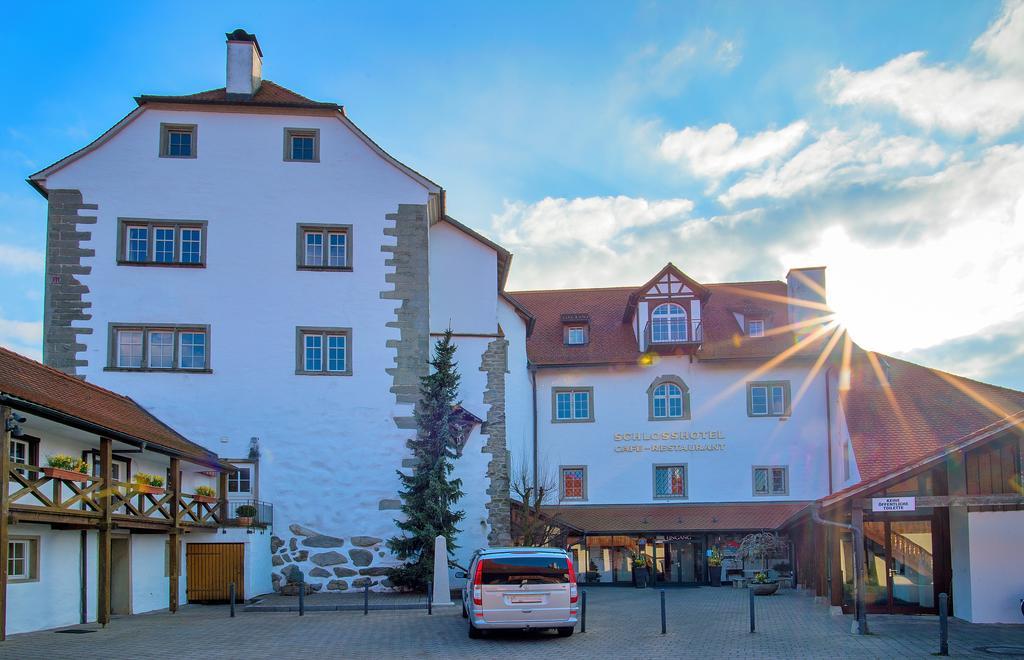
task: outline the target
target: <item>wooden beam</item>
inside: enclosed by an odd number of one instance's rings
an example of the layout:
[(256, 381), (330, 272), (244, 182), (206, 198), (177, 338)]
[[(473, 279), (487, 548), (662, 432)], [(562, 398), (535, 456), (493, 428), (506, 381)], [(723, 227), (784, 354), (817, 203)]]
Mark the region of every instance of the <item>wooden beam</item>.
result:
[(101, 518), (99, 524), (98, 577), (98, 607), (97, 620), (104, 627), (110, 619), (111, 579), (111, 529), (112, 525), (111, 490), (114, 486), (111, 477), (112, 459), (111, 450), (112, 440), (106, 437), (101, 437), (100, 478), (102, 482), (103, 494), (101, 498)]
[(169, 590), (169, 608), (172, 613), (177, 613), (179, 597), (180, 547), (180, 521), (179, 506), (181, 494), (180, 478), (180, 460), (174, 456), (170, 461), (170, 470), (168, 487), (172, 495), (170, 509), (173, 525), (169, 534), (169, 564), (168, 568)]
[[(915, 508), (932, 508), (958, 506), (1024, 506), (1024, 496), (1016, 494), (998, 494), (996, 495), (958, 495), (936, 496), (915, 496)], [(854, 511), (872, 511), (872, 497), (854, 500)]]
[(851, 523), (855, 530), (853, 537), (854, 553), (854, 574), (855, 578), (854, 597), (854, 608), (855, 620), (865, 624), (859, 634), (867, 634), (866, 625), (865, 599), (865, 575), (867, 566), (866, 557), (865, 539), (863, 530), (864, 518), (864, 508), (853, 507), (851, 513)]
[(222, 470), (219, 474), (219, 489), (218, 487), (220, 501), (219, 502), (220, 518), (219, 522), (221, 526), (226, 526), (229, 518), (228, 505), (228, 473)]
[(2, 434), (0, 444), (0, 641), (6, 640), (6, 627), (8, 568), (8, 530), (10, 462), (10, 455), (9, 451), (11, 434), (7, 430), (7, 423), (12, 413), (10, 407), (4, 406), (0, 410), (0, 421)]

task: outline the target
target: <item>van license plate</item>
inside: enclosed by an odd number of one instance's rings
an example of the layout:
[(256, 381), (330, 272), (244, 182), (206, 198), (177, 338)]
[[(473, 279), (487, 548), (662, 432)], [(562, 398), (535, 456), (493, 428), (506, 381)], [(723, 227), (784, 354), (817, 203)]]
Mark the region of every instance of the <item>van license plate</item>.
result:
[(511, 602), (517, 604), (536, 604), (542, 602), (542, 598), (537, 596), (511, 596)]

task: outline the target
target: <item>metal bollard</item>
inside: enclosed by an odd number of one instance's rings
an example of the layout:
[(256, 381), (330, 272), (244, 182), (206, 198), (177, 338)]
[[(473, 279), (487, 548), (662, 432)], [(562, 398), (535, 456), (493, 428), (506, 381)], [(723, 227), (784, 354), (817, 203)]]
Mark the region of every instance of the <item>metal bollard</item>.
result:
[(300, 580), (299, 585), (299, 616), (304, 616), (305, 606), (305, 601), (304, 603), (306, 587), (304, 580)]
[(427, 603), (428, 615), (432, 615), (432, 582), (428, 580), (427, 585)]
[(586, 630), (586, 618), (587, 596), (587, 592), (583, 590), (582, 594), (581, 613), (581, 628), (580, 632), (585, 634)]
[(660, 592), (661, 616), (661, 633), (662, 635), (666, 634), (667, 630), (666, 621), (666, 610), (665, 591), (663, 588)]
[(755, 599), (754, 590), (752, 587), (748, 587), (749, 603), (749, 613), (750, 629), (750, 633), (755, 633)]
[(948, 594), (942, 592), (939, 596), (939, 649), (938, 656), (949, 656), (948, 635)]
[(229, 593), (230, 613), (230, 617), (234, 618), (235, 616), (236, 587), (234, 581), (229, 584)]
[(368, 600), (369, 586), (367, 583), (364, 587), (364, 615), (368, 615)]

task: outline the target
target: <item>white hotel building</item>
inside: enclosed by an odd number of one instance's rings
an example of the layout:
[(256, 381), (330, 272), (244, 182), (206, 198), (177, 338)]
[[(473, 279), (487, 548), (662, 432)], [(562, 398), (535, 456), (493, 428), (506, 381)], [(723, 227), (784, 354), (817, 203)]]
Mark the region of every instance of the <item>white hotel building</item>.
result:
[(865, 352), (827, 323), (824, 268), (796, 269), (784, 281), (702, 284), (670, 263), (642, 286), (507, 293), (510, 253), (446, 215), (444, 189), (392, 157), (355, 126), (339, 104), (315, 102), (262, 78), (262, 52), (254, 36), (239, 30), (227, 35), (227, 86), (187, 96), (139, 96), (134, 110), (94, 142), (29, 178), (49, 201), (44, 356), (46, 364), (131, 397), (185, 437), (205, 445), (248, 475), (246, 496), (275, 505), (265, 588), (283, 589), (301, 573), (317, 591), (388, 587), (383, 575), (394, 562), (382, 541), (395, 534), (400, 469), (409, 469), (413, 406), (434, 338), (450, 326), (458, 346), (467, 436), (454, 475), (463, 479), (465, 518), (456, 559), (463, 563), (475, 547), (511, 543), (509, 475), (513, 461), (557, 480), (560, 496), (546, 511), (566, 532), (586, 583), (630, 583), (629, 558), (641, 552), (652, 558), (656, 583), (709, 582), (708, 552), (726, 555), (726, 579), (749, 569), (732, 557), (738, 540), (752, 531), (779, 531), (791, 547), (775, 564), (789, 564), (797, 583), (843, 607), (851, 605), (853, 556), (848, 533), (811, 520), (815, 505), (831, 520), (858, 521), (863, 499), (879, 493), (1001, 498), (993, 512), (948, 502), (909, 513), (864, 514), (866, 586), (873, 611), (934, 611), (937, 593), (951, 591), (956, 615), (979, 621), (1016, 620), (1009, 602), (1024, 584), (1006, 584), (994, 566), (1012, 557), (1020, 528), (1021, 431), (1015, 416), (1024, 406), (1024, 395)]

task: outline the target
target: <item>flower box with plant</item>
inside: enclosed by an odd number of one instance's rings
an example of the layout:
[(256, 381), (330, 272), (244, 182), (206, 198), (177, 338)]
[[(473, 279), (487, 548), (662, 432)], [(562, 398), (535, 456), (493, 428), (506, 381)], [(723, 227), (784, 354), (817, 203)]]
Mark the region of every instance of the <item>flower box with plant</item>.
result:
[(147, 473), (141, 472), (137, 472), (133, 478), (134, 482), (133, 489), (140, 494), (160, 494), (165, 492), (163, 486), (165, 481), (161, 477)]
[(43, 474), (52, 479), (60, 479), (79, 482), (87, 482), (92, 480), (88, 475), (88, 466), (85, 460), (62, 454), (47, 456), (48, 467), (42, 467)]
[(249, 504), (244, 504), (239, 506), (234, 510), (239, 524), (243, 526), (252, 526), (254, 518), (255, 518), (258, 512), (256, 506)]
[(217, 502), (216, 492), (211, 486), (201, 485), (195, 488), (195, 492), (193, 496), (194, 501), (206, 503), (213, 503)]

